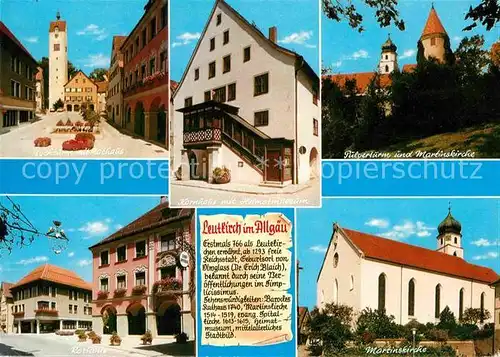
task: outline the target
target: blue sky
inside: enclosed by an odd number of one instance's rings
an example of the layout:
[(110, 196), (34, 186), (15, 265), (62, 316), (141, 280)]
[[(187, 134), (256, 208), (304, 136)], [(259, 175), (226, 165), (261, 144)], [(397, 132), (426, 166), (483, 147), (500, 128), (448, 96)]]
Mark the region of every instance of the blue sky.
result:
[[(269, 27), (278, 26), (278, 39), (281, 45), (302, 55), (308, 62), (314, 70), (318, 72), (319, 66), (319, 2), (315, 0), (274, 0), (270, 1), (252, 0), (228, 0), (226, 1), (251, 23), (254, 21), (259, 29), (267, 36)], [(171, 79), (180, 80), (216, 0), (184, 0), (171, 2), (171, 64)]]
[(39, 60), (44, 56), (48, 57), (48, 31), (50, 22), (56, 20), (56, 14), (59, 9), (61, 15), (61, 19), (67, 21), (68, 35), (68, 58), (76, 67), (88, 74), (96, 67), (105, 68), (109, 67), (112, 39), (114, 35), (128, 35), (145, 11), (143, 9), (146, 0), (117, 1), (113, 0), (70, 0), (66, 1), (56, 0), (1, 0), (0, 11), (0, 18), (29, 51), (35, 59)]
[(330, 240), (333, 225), (336, 221), (340, 226), (401, 241), (410, 244), (436, 250), (437, 227), (447, 214), (448, 202), (451, 202), (453, 216), (462, 224), (463, 246), (466, 260), (471, 263), (490, 267), (500, 274), (500, 201), (492, 199), (350, 199), (324, 199), (322, 209), (298, 209), (297, 219), (298, 245), (298, 258), (303, 268), (300, 272), (299, 295), (300, 306), (314, 307), (316, 303), (316, 282), (325, 252)]
[[(54, 220), (61, 220), (63, 229), (70, 240), (67, 249), (59, 254), (54, 253), (47, 238), (38, 238), (29, 246), (21, 248), (15, 246), (10, 256), (3, 251), (0, 260), (0, 281), (15, 282), (38, 266), (47, 262), (74, 271), (87, 281), (92, 281), (92, 256), (89, 247), (145, 213), (160, 202), (159, 197), (20, 197), (10, 197), (14, 202), (21, 206), (22, 211), (34, 225), (42, 232), (46, 232)], [(8, 208), (12, 207), (4, 196), (0, 200)]]
[[(363, 15), (365, 31), (360, 34), (355, 30), (351, 29), (346, 22), (339, 23), (322, 16), (322, 62), (324, 67), (331, 67), (334, 73), (368, 72), (376, 70), (381, 52), (381, 46), (390, 33), (392, 39), (398, 48), (398, 62), (400, 66), (411, 63), (416, 63), (417, 42), (425, 25), (431, 7), (432, 1), (400, 1), (398, 7), (401, 16), (405, 22), (406, 28), (403, 32), (394, 27), (380, 28), (375, 19), (374, 12), (363, 5), (359, 6), (360, 0), (353, 1), (358, 6), (358, 10)], [(476, 34), (483, 34), (485, 38), (485, 45), (489, 50), (492, 44), (500, 38), (500, 27), (494, 28), (489, 32), (479, 27), (472, 31), (465, 32), (461, 30), (470, 23), (463, 19), (469, 7), (479, 2), (467, 0), (436, 0), (434, 5), (439, 17), (449, 36), (452, 50), (455, 50), (463, 37), (469, 37)]]

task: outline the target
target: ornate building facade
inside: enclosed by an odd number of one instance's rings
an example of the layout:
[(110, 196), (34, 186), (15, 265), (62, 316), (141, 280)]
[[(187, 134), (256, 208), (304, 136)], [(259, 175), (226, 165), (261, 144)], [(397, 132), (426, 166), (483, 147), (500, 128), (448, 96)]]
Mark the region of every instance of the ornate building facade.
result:
[(183, 331), (191, 338), (195, 338), (195, 268), (195, 256), (194, 209), (170, 209), (164, 197), (162, 202), (151, 210), (100, 242), (90, 247), (93, 255), (93, 285), (94, 289), (93, 304), (93, 329), (99, 334), (109, 334), (115, 331), (121, 336), (144, 334), (147, 329), (154, 335), (175, 335)]

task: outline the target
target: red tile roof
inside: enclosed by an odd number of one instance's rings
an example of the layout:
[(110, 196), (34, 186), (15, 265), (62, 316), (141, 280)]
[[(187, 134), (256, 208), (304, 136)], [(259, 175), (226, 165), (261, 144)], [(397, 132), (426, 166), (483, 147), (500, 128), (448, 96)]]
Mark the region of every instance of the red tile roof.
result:
[(48, 264), (44, 264), (36, 268), (12, 286), (11, 289), (39, 280), (47, 281), (69, 286), (88, 290), (92, 290), (91, 284), (85, 281), (72, 271)]
[(10, 290), (13, 285), (13, 283), (3, 282), (1, 283), (2, 287), (2, 291), (3, 295), (7, 298), (13, 298), (12, 294)]
[[(325, 76), (334, 82), (340, 87), (344, 87), (346, 82), (351, 80), (355, 80), (359, 93), (365, 93), (368, 87), (375, 75), (375, 72), (360, 72), (362, 73), (342, 74), (331, 75)], [(380, 74), (380, 83), (382, 87), (390, 86), (391, 82), (390, 76), (387, 74)]]
[(172, 222), (191, 217), (194, 213), (194, 209), (170, 209), (167, 200), (166, 202), (161, 203), (149, 211), (127, 225), (89, 248), (92, 249), (101, 245), (127, 237), (131, 235), (135, 234), (164, 225), (168, 224)]
[(440, 273), (487, 283), (491, 284), (496, 281), (499, 277), (492, 269), (468, 263), (464, 259), (432, 250), (400, 242), (349, 229), (341, 228), (352, 242), (361, 250), (365, 257), (406, 266)]
[(95, 82), (96, 86), (97, 84), (97, 92), (100, 93), (106, 92), (108, 87), (109, 82), (107, 81), (98, 81), (100, 82)]
[(403, 72), (412, 72), (417, 68), (417, 64), (405, 64), (403, 67)]
[(23, 51), (34, 61), (36, 62), (36, 61), (29, 52), (23, 45), (7, 27), (1, 20), (0, 23), (0, 33), (8, 37)]
[(60, 28), (59, 29), (59, 31), (66, 31), (66, 21), (57, 20), (59, 21), (54, 21), (50, 23), (49, 30), (49, 32), (54, 32), (56, 27)]
[(425, 36), (433, 34), (446, 34), (446, 31), (440, 20), (434, 7), (431, 8), (431, 9), (426, 23), (421, 36)]

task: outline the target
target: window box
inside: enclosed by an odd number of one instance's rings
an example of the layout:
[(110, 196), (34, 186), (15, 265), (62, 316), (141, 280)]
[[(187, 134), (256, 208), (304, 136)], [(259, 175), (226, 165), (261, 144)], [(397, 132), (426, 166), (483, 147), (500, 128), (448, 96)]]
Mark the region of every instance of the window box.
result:
[(99, 268), (103, 268), (108, 267), (111, 265), (109, 264), (102, 264), (104, 265), (100, 265)]
[(54, 316), (58, 316), (58, 310), (52, 309), (35, 309), (34, 311), (36, 315), (45, 315)]
[(103, 299), (107, 299), (109, 294), (109, 292), (107, 291), (98, 291), (97, 294), (97, 298), (98, 300)]
[(132, 288), (132, 294), (135, 295), (143, 295), (147, 290), (147, 286), (143, 285), (137, 285)]
[(25, 313), (24, 311), (18, 311), (20, 312), (15, 312), (11, 314), (14, 316), (14, 318), (23, 317), (24, 317)]
[(127, 289), (125, 288), (119, 288), (114, 291), (114, 297), (122, 297), (126, 295)]
[(177, 293), (181, 291), (182, 289), (182, 282), (180, 279), (174, 278), (166, 278), (161, 280), (154, 283), (153, 289), (153, 293), (157, 295), (168, 295)]
[(144, 256), (140, 256), (133, 259), (133, 261), (139, 260), (147, 258), (147, 257), (145, 254)]

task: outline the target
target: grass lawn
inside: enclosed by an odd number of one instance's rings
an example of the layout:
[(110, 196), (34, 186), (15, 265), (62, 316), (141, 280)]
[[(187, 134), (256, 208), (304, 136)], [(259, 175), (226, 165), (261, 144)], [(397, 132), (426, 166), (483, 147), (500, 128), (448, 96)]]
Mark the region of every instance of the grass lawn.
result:
[(420, 151), (435, 152), (439, 150), (447, 151), (456, 150), (463, 152), (470, 150), (475, 152), (475, 158), (500, 158), (500, 122), (493, 124), (486, 124), (482, 126), (469, 128), (457, 132), (449, 133), (445, 133), (393, 145), (385, 149), (379, 151), (394, 153), (398, 151), (403, 152)]

